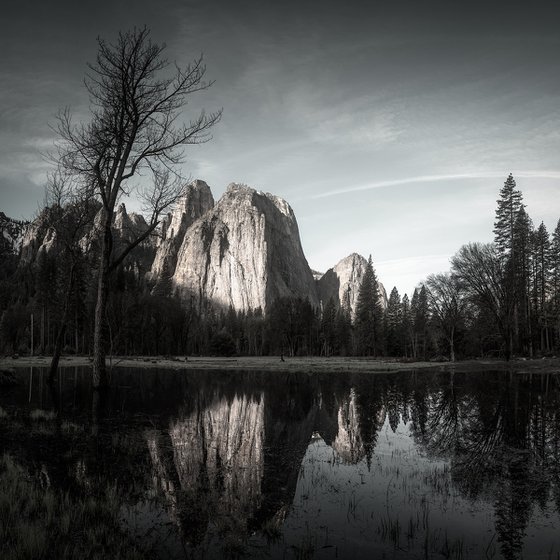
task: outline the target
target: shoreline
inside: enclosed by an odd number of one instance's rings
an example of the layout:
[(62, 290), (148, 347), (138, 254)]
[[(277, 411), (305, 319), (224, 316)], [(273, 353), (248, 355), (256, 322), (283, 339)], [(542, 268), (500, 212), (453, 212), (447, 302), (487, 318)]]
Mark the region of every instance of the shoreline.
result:
[[(516, 359), (509, 362), (501, 360), (468, 360), (456, 362), (400, 362), (395, 360), (351, 357), (303, 357), (285, 358), (282, 362), (279, 356), (253, 357), (187, 357), (115, 356), (107, 360), (108, 369), (114, 367), (133, 368), (154, 368), (186, 370), (235, 370), (252, 371), (261, 370), (285, 372), (338, 372), (342, 373), (369, 372), (375, 373), (405, 371), (424, 369), (451, 369), (458, 371), (502, 370), (518, 373), (560, 373), (560, 358)], [(0, 369), (8, 369), (26, 367), (49, 367), (51, 358), (44, 356), (24, 356), (16, 359), (9, 357), (0, 357)], [(87, 356), (65, 356), (60, 358), (59, 367), (91, 367), (91, 359)]]

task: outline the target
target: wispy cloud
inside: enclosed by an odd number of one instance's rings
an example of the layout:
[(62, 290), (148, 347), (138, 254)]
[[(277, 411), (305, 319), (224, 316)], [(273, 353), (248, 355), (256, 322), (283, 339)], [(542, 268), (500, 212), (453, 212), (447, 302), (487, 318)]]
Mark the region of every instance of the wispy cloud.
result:
[[(492, 171), (494, 172), (474, 173), (444, 174), (440, 175), (426, 175), (374, 182), (365, 184), (352, 186), (345, 188), (333, 190), (313, 195), (309, 197), (314, 199), (330, 197), (350, 193), (404, 185), (465, 180), (505, 178), (507, 174), (502, 171)], [(515, 178), (540, 178), (560, 180), (560, 171), (520, 171), (512, 172)]]

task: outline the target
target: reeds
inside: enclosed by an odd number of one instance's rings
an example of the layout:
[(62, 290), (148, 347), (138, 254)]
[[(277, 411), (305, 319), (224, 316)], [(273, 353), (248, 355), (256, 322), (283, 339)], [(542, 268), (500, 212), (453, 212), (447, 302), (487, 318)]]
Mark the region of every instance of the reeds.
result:
[(119, 524), (120, 503), (115, 486), (107, 486), (103, 492), (93, 495), (73, 496), (69, 493), (54, 489), (48, 484), (41, 485), (38, 479), (33, 477), (7, 453), (0, 457), (0, 557), (4, 560), (37, 560), (51, 558), (61, 559), (88, 558), (93, 559), (112, 558), (125, 560), (139, 560), (147, 557), (122, 530)]

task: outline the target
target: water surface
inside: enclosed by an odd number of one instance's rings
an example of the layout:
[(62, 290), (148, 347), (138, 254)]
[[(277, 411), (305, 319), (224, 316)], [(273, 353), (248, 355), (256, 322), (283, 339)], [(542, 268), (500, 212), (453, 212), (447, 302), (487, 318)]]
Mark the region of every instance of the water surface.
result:
[(0, 390), (0, 446), (46, 484), (81, 496), (109, 484), (119, 496), (121, 525), (155, 557), (160, 558), (544, 558), (560, 558), (560, 387), (558, 375), (513, 375), (505, 372), (461, 373), (428, 371), (384, 374), (301, 374), (135, 370), (117, 370), (106, 398), (91, 391), (89, 370), (64, 368), (54, 389), (45, 384), (46, 373), (38, 368), (18, 370), (20, 386)]

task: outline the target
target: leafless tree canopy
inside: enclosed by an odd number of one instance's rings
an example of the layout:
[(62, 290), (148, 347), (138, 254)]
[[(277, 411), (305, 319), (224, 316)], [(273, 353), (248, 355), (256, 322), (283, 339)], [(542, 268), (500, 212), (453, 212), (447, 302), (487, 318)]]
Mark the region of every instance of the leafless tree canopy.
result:
[[(99, 198), (103, 210), (99, 220), (100, 252), (98, 267), (98, 283), (94, 331), (93, 384), (98, 387), (106, 384), (105, 349), (106, 307), (110, 276), (132, 250), (150, 235), (158, 225), (160, 215), (180, 196), (183, 182), (177, 167), (183, 160), (185, 146), (206, 142), (210, 137), (210, 128), (220, 120), (221, 111), (207, 114), (203, 111), (187, 124), (182, 118), (182, 111), (190, 95), (210, 87), (212, 83), (204, 79), (206, 69), (200, 57), (183, 69), (168, 62), (163, 55), (166, 46), (152, 43), (147, 27), (120, 34), (115, 44), (109, 44), (100, 38), (96, 62), (90, 66), (84, 82), (90, 96), (91, 119), (86, 123), (75, 124), (68, 109), (62, 111), (58, 118), (59, 145), (56, 160), (65, 177), (70, 177), (83, 199)], [(115, 206), (121, 196), (131, 194), (133, 188), (149, 212), (148, 229), (138, 233), (116, 253), (113, 242), (112, 225)], [(151, 183), (140, 190), (132, 180), (142, 172), (151, 173)]]
[(121, 195), (128, 194), (135, 185), (130, 185), (130, 179), (143, 170), (149, 170), (153, 176), (152, 187), (138, 194), (150, 209), (154, 219), (177, 198), (182, 182), (177, 167), (184, 159), (184, 149), (186, 145), (203, 143), (210, 139), (210, 128), (220, 120), (221, 111), (207, 114), (203, 111), (190, 122), (183, 122), (180, 117), (190, 95), (210, 87), (213, 83), (204, 79), (206, 70), (201, 57), (183, 69), (169, 63), (163, 56), (165, 45), (152, 44), (148, 28), (121, 33), (113, 46), (100, 39), (96, 62), (89, 65), (89, 71), (85, 78), (85, 85), (90, 95), (91, 105), (91, 120), (87, 123), (74, 123), (69, 108), (59, 112), (57, 128), (61, 139), (58, 148), (58, 159), (67, 172), (72, 172), (83, 189), (93, 189), (100, 198), (104, 207), (111, 212)]
[(508, 277), (507, 264), (501, 259), (498, 248), (493, 244), (471, 243), (462, 247), (452, 259), (452, 270), (461, 280), (462, 287), (470, 298), (493, 315), (506, 345), (506, 355), (509, 360), (512, 352), (512, 337), (514, 306), (513, 286), (507, 281)]

